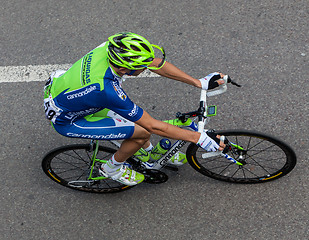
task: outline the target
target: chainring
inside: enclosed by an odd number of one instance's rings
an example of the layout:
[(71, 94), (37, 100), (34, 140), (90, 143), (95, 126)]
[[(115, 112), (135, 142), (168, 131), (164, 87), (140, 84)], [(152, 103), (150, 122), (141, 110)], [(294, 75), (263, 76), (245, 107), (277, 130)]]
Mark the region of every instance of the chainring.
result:
[(145, 176), (145, 178), (144, 182), (152, 184), (158, 184), (166, 182), (168, 179), (168, 175), (161, 171), (153, 169), (145, 169), (139, 172)]

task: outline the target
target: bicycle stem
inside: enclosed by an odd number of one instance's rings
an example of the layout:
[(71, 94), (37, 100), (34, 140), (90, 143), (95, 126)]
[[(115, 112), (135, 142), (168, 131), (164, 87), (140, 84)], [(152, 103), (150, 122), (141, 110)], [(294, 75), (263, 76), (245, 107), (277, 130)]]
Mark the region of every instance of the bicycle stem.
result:
[(198, 111), (201, 113), (198, 116), (198, 132), (200, 132), (200, 133), (204, 131), (205, 121), (206, 115), (206, 111), (207, 105), (206, 100), (207, 94), (206, 90), (201, 90), (200, 101), (200, 106)]
[(198, 132), (203, 132), (205, 124), (207, 105), (207, 97), (215, 96), (223, 93), (227, 91), (227, 84), (229, 80), (230, 82), (230, 77), (227, 75), (226, 74), (223, 78), (224, 82), (223, 84), (219, 86), (217, 90), (215, 90), (208, 92), (207, 91), (202, 89), (201, 91), (200, 100), (200, 106), (198, 112), (200, 113), (198, 116)]

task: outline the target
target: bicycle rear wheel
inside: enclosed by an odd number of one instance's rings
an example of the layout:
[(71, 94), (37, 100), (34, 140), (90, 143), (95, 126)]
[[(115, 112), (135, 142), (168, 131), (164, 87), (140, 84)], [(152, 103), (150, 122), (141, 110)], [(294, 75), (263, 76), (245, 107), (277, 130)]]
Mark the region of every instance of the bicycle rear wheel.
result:
[[(48, 153), (42, 160), (42, 168), (46, 175), (54, 181), (66, 187), (82, 191), (97, 193), (107, 193), (123, 191), (132, 187), (127, 186), (110, 179), (98, 180), (88, 180), (90, 173), (92, 162), (91, 158), (93, 153), (90, 149), (90, 144), (77, 144), (75, 145), (70, 145), (57, 148)], [(116, 152), (116, 150), (108, 147), (99, 146), (97, 157), (98, 159), (107, 160)], [(92, 176), (94, 177), (99, 176), (98, 168), (100, 164), (98, 161), (95, 167)]]
[(225, 158), (221, 156), (207, 157), (206, 151), (194, 144), (190, 144), (187, 150), (187, 157), (188, 161), (193, 168), (204, 175), (218, 180), (235, 183), (261, 183), (277, 179), (289, 173), (296, 166), (296, 155), (292, 148), (282, 141), (273, 137), (257, 132), (241, 130), (228, 130), (224, 131), (216, 131), (217, 134), (226, 136), (229, 141), (229, 149), (227, 154), (243, 164), (242, 167), (229, 161)]

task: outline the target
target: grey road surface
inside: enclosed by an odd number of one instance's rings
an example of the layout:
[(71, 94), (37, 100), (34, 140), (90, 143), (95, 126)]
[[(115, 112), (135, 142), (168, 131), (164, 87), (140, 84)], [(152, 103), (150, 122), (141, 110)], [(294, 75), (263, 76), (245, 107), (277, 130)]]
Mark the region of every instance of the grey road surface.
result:
[[(11, 0), (1, 2), (0, 17), (1, 66), (17, 66), (73, 63), (112, 34), (121, 31), (131, 31), (143, 35), (153, 43), (164, 46), (169, 61), (196, 78), (204, 76), (212, 71), (221, 71), (229, 74), (242, 85), (241, 89), (230, 87), (226, 94), (210, 99), (211, 103), (218, 105), (219, 113), (210, 123), (210, 128), (223, 129), (241, 128), (261, 131), (281, 138), (293, 147), (298, 157), (298, 164), (290, 174), (276, 181), (255, 185), (236, 185), (213, 180), (197, 173), (188, 165), (182, 167), (178, 173), (170, 173), (168, 182), (158, 185), (143, 184), (123, 193), (103, 195), (85, 193), (64, 188), (48, 179), (41, 170), (41, 159), (50, 149), (67, 144), (85, 142), (81, 140), (65, 138), (56, 133), (44, 117), (42, 101), (43, 82), (0, 83), (0, 164), (1, 193), (0, 198), (0, 239), (6, 240), (29, 239), (137, 239), (284, 239), (308, 239), (309, 209), (308, 127), (309, 99), (309, 35), (309, 2), (305, 0), (277, 1), (238, 0), (170, 1), (143, 1), (139, 0), (123, 1), (34, 0), (24, 1)], [(131, 98), (153, 116), (159, 119), (173, 118), (176, 112), (194, 110), (198, 106), (199, 90), (174, 81), (162, 78), (138, 78), (125, 81), (125, 89)], [(153, 137), (154, 145), (158, 137)]]

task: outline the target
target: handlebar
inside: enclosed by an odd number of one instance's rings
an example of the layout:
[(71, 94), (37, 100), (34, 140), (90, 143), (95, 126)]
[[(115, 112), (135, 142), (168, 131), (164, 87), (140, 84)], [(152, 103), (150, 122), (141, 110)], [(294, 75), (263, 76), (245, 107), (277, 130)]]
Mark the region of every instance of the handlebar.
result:
[(227, 91), (227, 87), (228, 79), (230, 79), (228, 75), (226, 75), (223, 77), (224, 83), (225, 84), (220, 85), (218, 89), (213, 91), (207, 92), (207, 97), (215, 96), (223, 93)]
[(235, 82), (227, 75), (226, 74), (223, 78), (224, 82), (223, 84), (219, 85), (218, 89), (208, 92), (205, 90), (201, 90), (201, 94), (200, 101), (206, 101), (206, 97), (210, 97), (214, 96), (219, 95), (227, 91), (227, 83), (232, 83), (230, 84), (234, 85), (238, 87), (241, 87), (241, 85), (240, 85)]

